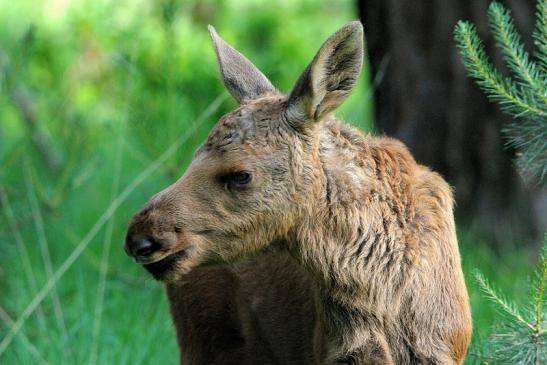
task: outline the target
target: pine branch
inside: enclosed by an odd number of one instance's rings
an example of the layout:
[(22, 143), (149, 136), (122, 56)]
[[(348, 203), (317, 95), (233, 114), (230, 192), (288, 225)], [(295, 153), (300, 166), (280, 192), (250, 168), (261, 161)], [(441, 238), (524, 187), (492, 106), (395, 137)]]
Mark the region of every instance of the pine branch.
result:
[[(537, 49), (537, 61), (532, 61), (525, 49), (517, 32), (509, 11), (497, 2), (491, 4), (488, 11), (489, 22), (497, 45), (501, 49), (509, 70), (516, 75), (516, 81), (502, 75), (493, 66), (487, 58), (483, 44), (472, 24), (460, 21), (455, 30), (455, 37), (466, 69), (486, 93), (490, 99), (498, 102), (504, 110), (518, 119), (504, 128), (508, 143), (519, 151), (518, 163), (525, 174), (539, 177), (540, 182), (547, 179), (547, 106), (547, 0), (538, 0), (536, 28), (534, 38)], [(507, 364), (537, 365), (547, 363), (547, 319), (544, 313), (544, 297), (547, 280), (547, 231), (537, 271), (537, 278), (531, 290), (530, 305), (520, 307), (506, 299), (496, 291), (479, 271), (475, 271), (475, 278), (483, 293), (505, 317), (487, 343), (488, 348), (486, 352), (496, 363)]]
[(534, 37), (539, 48), (538, 57), (539, 64), (533, 62), (525, 51), (509, 12), (495, 1), (489, 8), (489, 20), (498, 45), (501, 49), (511, 71), (515, 73), (520, 83), (502, 75), (488, 60), (483, 44), (472, 24), (460, 21), (455, 30), (455, 37), (466, 69), (491, 100), (498, 102), (505, 111), (519, 119), (504, 128), (509, 145), (518, 149), (517, 162), (524, 177), (533, 181), (536, 177), (540, 182), (547, 182), (547, 79), (546, 75), (547, 55), (547, 0), (540, 0), (538, 7), (538, 20)]
[(509, 67), (521, 81), (530, 86), (534, 94), (527, 96), (524, 92), (523, 94), (529, 104), (533, 104), (533, 98), (537, 99), (544, 104), (547, 102), (547, 92), (545, 80), (535, 62), (531, 61), (529, 55), (525, 50), (522, 42), (513, 22), (510, 11), (505, 9), (500, 3), (493, 1), (489, 7), (488, 12), (489, 22), (493, 33), (499, 47)]
[[(475, 278), (485, 296), (493, 302), (502, 315), (507, 317), (494, 331), (486, 345), (482, 359), (487, 359), (484, 355), (488, 355), (496, 359), (494, 363), (505, 364), (535, 365), (544, 364), (547, 356), (545, 343), (546, 339), (545, 324), (543, 320), (542, 304), (536, 305), (532, 308), (522, 307), (527, 312), (523, 316), (514, 303), (509, 302), (496, 292), (480, 272), (476, 270)], [(542, 303), (546, 277), (542, 276), (538, 282), (535, 297), (536, 302)], [(543, 257), (537, 274), (544, 275), (544, 267), (545, 261)], [(533, 318), (533, 323), (528, 322), (525, 318)]]
[(476, 281), (486, 297), (499, 307), (503, 313), (508, 315), (515, 320), (525, 326), (533, 330), (534, 330), (534, 326), (532, 324), (525, 320), (516, 306), (508, 301), (495, 291), (486, 278), (482, 274), (480, 271), (476, 270), (474, 274)]
[(541, 117), (545, 116), (545, 112), (533, 104), (528, 103), (518, 92), (516, 85), (509, 79), (502, 76), (493, 66), (489, 61), (484, 49), (484, 46), (478, 35), (474, 26), (470, 22), (459, 21), (455, 29), (455, 38), (462, 56), (464, 65), (471, 76), (476, 80), (479, 85), (487, 94), (490, 99), (499, 103), (505, 111), (518, 117), (536, 115)]
[(508, 140), (508, 144), (518, 150), (517, 159), (517, 163), (524, 178), (532, 180), (536, 177), (539, 182), (547, 182), (547, 121), (544, 117), (540, 119), (534, 119), (524, 120), (518, 123), (514, 122), (503, 128), (503, 132)]
[(538, 0), (536, 15), (537, 13), (537, 18), (535, 30), (533, 35), (535, 44), (537, 48), (536, 56), (539, 61), (539, 66), (543, 72), (547, 72), (547, 0)]

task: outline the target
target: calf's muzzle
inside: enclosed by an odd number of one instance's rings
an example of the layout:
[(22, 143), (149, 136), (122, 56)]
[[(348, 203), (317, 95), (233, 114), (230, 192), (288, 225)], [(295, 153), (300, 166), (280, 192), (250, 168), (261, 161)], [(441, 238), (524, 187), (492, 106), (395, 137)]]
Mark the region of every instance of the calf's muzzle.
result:
[(126, 235), (124, 248), (126, 253), (140, 263), (145, 264), (154, 261), (161, 252), (167, 249), (169, 245), (164, 236), (165, 223), (164, 225), (160, 216), (150, 204), (149, 204), (133, 217)]

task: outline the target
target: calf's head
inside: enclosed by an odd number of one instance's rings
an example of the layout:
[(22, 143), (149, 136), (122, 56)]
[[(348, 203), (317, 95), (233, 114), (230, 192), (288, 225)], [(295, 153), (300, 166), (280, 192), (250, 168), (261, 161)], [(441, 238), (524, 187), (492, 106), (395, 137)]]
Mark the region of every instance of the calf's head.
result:
[(317, 178), (312, 167), (316, 152), (318, 123), (343, 102), (355, 84), (361, 69), (363, 50), (363, 32), (360, 22), (352, 22), (343, 27), (326, 41), (298, 80), (287, 97), (278, 93), (267, 78), (247, 59), (221, 39), (211, 26), (209, 30), (215, 48), (221, 75), (225, 86), (240, 105), (237, 109), (221, 118), (204, 143), (197, 151), (188, 169), (179, 180), (156, 195), (133, 218), (126, 237), (125, 250), (158, 279), (171, 282), (175, 281), (194, 267), (213, 263), (234, 261), (257, 252), (276, 240), (285, 238), (287, 234), (300, 220), (303, 206), (311, 191), (311, 185)]

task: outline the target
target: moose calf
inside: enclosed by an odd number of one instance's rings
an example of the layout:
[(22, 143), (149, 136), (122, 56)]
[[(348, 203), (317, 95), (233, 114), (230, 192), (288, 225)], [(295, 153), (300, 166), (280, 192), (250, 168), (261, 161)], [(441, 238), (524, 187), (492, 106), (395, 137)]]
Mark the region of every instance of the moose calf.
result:
[[(234, 333), (218, 351), (218, 357), (241, 356), (241, 364), (254, 351), (244, 344), (257, 342), (255, 362), (287, 363), (275, 356), (288, 342), (273, 344), (265, 339), (274, 332), (294, 338), (291, 323), (307, 322), (301, 329), (308, 334), (294, 341), (313, 350), (313, 362), (324, 364), (462, 364), (469, 342), (472, 328), (467, 293), (461, 268), (453, 215), (453, 200), (450, 187), (439, 175), (416, 163), (403, 144), (390, 138), (368, 136), (336, 120), (331, 113), (344, 101), (356, 83), (362, 65), (363, 33), (360, 22), (352, 22), (340, 29), (325, 42), (287, 96), (280, 94), (257, 68), (210, 29), (224, 84), (240, 106), (220, 119), (180, 180), (153, 197), (131, 222), (126, 241), (126, 251), (158, 279), (166, 282), (181, 346), (195, 346), (208, 338), (222, 344), (222, 333)], [(259, 313), (261, 299), (276, 311), (271, 318), (285, 318), (284, 323), (273, 329)], [(210, 265), (241, 262), (251, 257), (256, 257), (233, 268)], [(215, 350), (182, 348), (182, 352), (207, 352), (209, 357)], [(310, 308), (309, 313), (293, 312), (297, 304)], [(199, 322), (204, 318), (221, 318), (216, 322)], [(298, 285), (285, 284), (275, 281), (294, 280)], [(269, 278), (263, 286), (255, 280)]]

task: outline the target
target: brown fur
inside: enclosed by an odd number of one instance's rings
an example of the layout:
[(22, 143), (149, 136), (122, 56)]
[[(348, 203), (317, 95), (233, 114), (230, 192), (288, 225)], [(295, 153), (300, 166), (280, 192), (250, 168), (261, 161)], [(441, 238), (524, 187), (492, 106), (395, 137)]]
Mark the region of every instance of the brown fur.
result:
[(200, 268), (193, 270), (180, 281), (167, 285), (167, 294), (180, 348), (181, 364), (235, 364), (239, 365), (252, 364), (292, 364), (296, 365), (313, 363), (313, 334), (315, 323), (314, 297), (310, 278), (295, 261), (286, 255), (278, 254), (268, 254), (261, 257), (248, 260), (233, 267), (214, 267)]
[[(179, 343), (185, 353), (184, 328), (197, 325), (195, 332), (218, 330), (223, 333), (242, 333), (242, 327), (252, 324), (241, 343), (229, 343), (228, 349), (241, 349), (241, 359), (259, 354), (244, 347), (264, 334), (272, 333), (277, 327), (265, 326), (260, 330), (248, 319), (254, 311), (244, 304), (256, 295), (261, 298), (266, 284), (276, 294), (268, 297), (264, 313), (276, 307), (275, 318), (286, 316), (286, 323), (303, 321), (302, 313), (291, 315), (297, 303), (305, 303), (298, 294), (285, 291), (291, 287), (271, 279), (262, 286), (260, 276), (284, 265), (269, 257), (269, 264), (261, 265), (260, 257), (246, 264), (251, 268), (247, 274), (226, 269), (192, 274), (192, 269), (213, 264), (237, 262), (266, 251), (288, 252), (299, 264), (282, 270), (288, 282), (303, 280), (297, 269), (310, 276), (314, 294), (315, 330), (313, 337), (315, 361), (322, 364), (462, 364), (470, 340), (471, 324), (467, 293), (461, 269), (453, 216), (453, 200), (450, 188), (439, 175), (416, 163), (404, 145), (390, 138), (365, 136), (359, 131), (337, 121), (330, 114), (348, 95), (358, 76), (362, 58), (362, 27), (354, 22), (341, 29), (324, 44), (287, 97), (278, 94), (260, 71), (211, 30), (225, 86), (242, 105), (221, 119), (181, 179), (154, 197), (134, 219), (129, 229), (126, 249), (158, 278), (170, 283), (187, 283), (189, 290), (169, 288), (172, 312), (179, 329)], [(207, 304), (202, 314), (212, 316), (220, 310), (221, 323), (200, 327), (200, 312), (186, 302), (193, 299)], [(258, 352), (262, 357), (253, 360), (258, 363), (287, 347), (277, 344)], [(154, 252), (142, 255), (135, 249), (147, 241), (155, 242)], [(288, 324), (279, 332), (289, 338), (292, 333)], [(205, 274), (217, 276), (219, 285), (211, 283)], [(226, 350), (219, 337), (219, 356)], [(177, 308), (191, 308), (187, 313), (178, 312)], [(239, 308), (236, 315), (225, 308)]]

